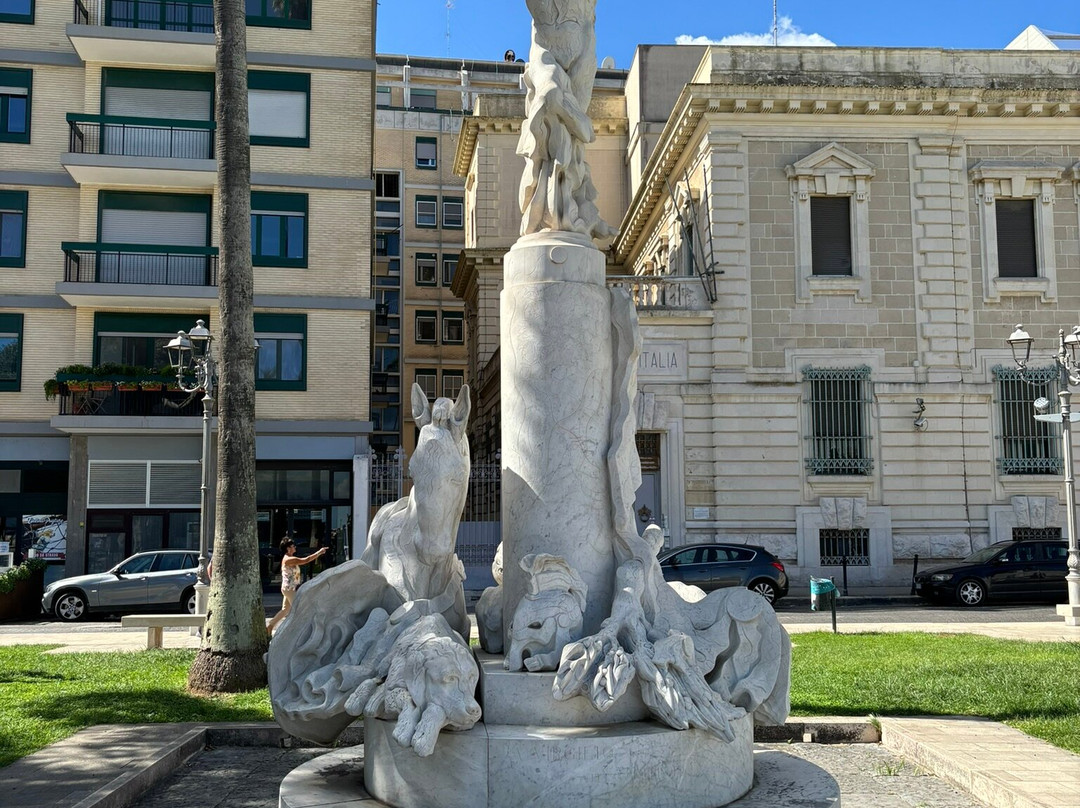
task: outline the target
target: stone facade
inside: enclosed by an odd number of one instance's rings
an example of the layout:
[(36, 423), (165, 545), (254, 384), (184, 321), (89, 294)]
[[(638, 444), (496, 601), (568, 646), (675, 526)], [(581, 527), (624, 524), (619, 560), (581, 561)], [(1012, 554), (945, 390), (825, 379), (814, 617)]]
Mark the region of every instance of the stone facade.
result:
[[(1015, 509), (1014, 501), (1045, 503), (1061, 495), (1061, 466), (1013, 467), (1002, 437), (1016, 430), (994, 368), (1014, 368), (1005, 339), (1018, 321), (1050, 350), (1059, 327), (1071, 328), (1080, 303), (1075, 282), (1079, 248), (1080, 87), (1067, 54), (922, 50), (689, 48), (642, 46), (625, 82), (626, 148), (623, 174), (597, 172), (601, 204), (628, 198), (619, 229), (608, 272), (635, 294), (646, 351), (666, 353), (686, 366), (641, 371), (642, 432), (660, 433), (659, 509), (671, 544), (715, 540), (761, 544), (782, 557), (797, 583), (812, 575), (838, 575), (831, 540), (860, 557), (848, 574), (854, 584), (905, 585), (913, 562), (960, 557), (991, 542), (1013, 538), (1013, 528), (1065, 529), (1060, 508)], [(483, 162), (508, 139), (496, 130), (513, 116), (486, 110), (482, 98), (458, 153), (458, 167), (476, 189), (477, 232), (465, 252), (495, 249), (513, 237), (483, 213), (495, 189), (507, 189), (513, 171)], [(829, 406), (811, 399), (840, 388), (813, 387), (807, 367), (829, 378), (863, 367), (859, 466), (821, 456), (820, 430)], [(813, 209), (818, 198), (847, 199), (850, 269), (835, 273), (815, 272)], [(1029, 211), (1036, 266), (1029, 278), (1002, 271), (996, 258), (1001, 246), (986, 232), (1004, 201)], [(858, 523), (835, 518), (837, 502), (857, 503)], [(1026, 525), (1018, 513), (1038, 513), (1039, 525)], [(1043, 447), (1053, 454), (1054, 432)]]
[[(74, 6), (37, 2), (33, 21), (0, 23), (0, 87), (16, 71), (29, 71), (29, 143), (5, 142), (0, 150), (0, 194), (27, 193), (23, 265), (5, 268), (0, 279), (0, 323), (22, 315), (16, 385), (0, 386), (0, 468), (19, 470), (23, 482), (0, 493), (0, 524), (7, 539), (19, 534), (26, 513), (64, 513), (68, 521), (67, 574), (80, 574), (144, 548), (194, 546), (198, 491), (187, 491), (168, 502), (149, 493), (143, 503), (95, 495), (104, 463), (165, 464), (172, 473), (199, 454), (200, 418), (162, 409), (150, 394), (111, 391), (85, 401), (63, 390), (57, 400), (45, 400), (42, 384), (67, 365), (102, 365), (102, 317), (118, 322), (125, 365), (153, 365), (156, 359), (133, 341), (162, 338), (157, 321), (179, 315), (188, 329), (202, 316), (213, 333), (220, 333), (216, 282), (209, 275), (200, 285), (148, 279), (150, 260), (130, 258), (135, 277), (107, 278), (101, 245), (113, 240), (135, 256), (149, 242), (163, 256), (176, 245), (214, 251), (218, 241), (217, 163), (212, 153), (214, 41), (211, 19), (190, 18), (190, 31), (123, 27), (123, 9), (92, 0)], [(330, 2), (309, 19), (248, 18), (249, 76), (258, 73), (270, 80), (271, 113), (262, 115), (262, 125), (280, 127), (287, 116), (292, 130), (251, 145), (252, 193), (268, 195), (254, 208), (267, 208), (267, 249), (283, 248), (254, 267), (256, 324), (271, 352), (299, 345), (298, 367), (267, 369), (285, 382), (257, 394), (260, 538), (266, 551), (290, 530), (300, 542), (332, 545), (339, 561), (350, 549), (353, 461), (367, 453), (371, 298), (370, 282), (372, 195), (375, 3)], [(166, 231), (182, 219), (192, 199), (206, 205), (206, 241), (174, 240), (141, 222), (140, 238), (109, 238), (102, 211), (122, 196), (118, 210), (155, 211)], [(292, 473), (308, 474), (309, 510), (289, 508), (285, 465)], [(133, 88), (126, 102), (154, 112), (113, 111), (106, 97), (109, 87)], [(98, 273), (73, 270), (71, 254), (79, 251), (100, 264)], [(33, 482), (34, 464), (50, 463), (51, 480)], [(26, 496), (42, 485), (60, 494), (57, 501)], [(287, 248), (272, 235), (292, 221)], [(196, 154), (188, 145), (200, 138), (207, 150)], [(133, 234), (132, 216), (116, 215)], [(196, 98), (208, 99), (196, 114), (191, 111)], [(211, 14), (210, 5), (182, 8)], [(254, 94), (267, 88), (250, 81)]]

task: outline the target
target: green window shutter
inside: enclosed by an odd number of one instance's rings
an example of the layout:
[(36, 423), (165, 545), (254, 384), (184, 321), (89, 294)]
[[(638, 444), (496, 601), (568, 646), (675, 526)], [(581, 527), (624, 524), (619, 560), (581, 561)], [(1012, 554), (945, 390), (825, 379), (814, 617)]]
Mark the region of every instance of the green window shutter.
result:
[(278, 71), (249, 71), (248, 77), (250, 141), (252, 145), (278, 146), (307, 148), (310, 144), (310, 74)]
[(251, 196), (251, 232), (253, 265), (262, 266), (306, 268), (308, 260), (308, 194), (252, 191)]
[(307, 314), (255, 313), (254, 318), (255, 337), (260, 346), (256, 358), (256, 390), (306, 391)]
[[(32, 80), (32, 70), (0, 68), (0, 142), (15, 143), (30, 143)], [(0, 13), (0, 23), (4, 22), (4, 15)]]

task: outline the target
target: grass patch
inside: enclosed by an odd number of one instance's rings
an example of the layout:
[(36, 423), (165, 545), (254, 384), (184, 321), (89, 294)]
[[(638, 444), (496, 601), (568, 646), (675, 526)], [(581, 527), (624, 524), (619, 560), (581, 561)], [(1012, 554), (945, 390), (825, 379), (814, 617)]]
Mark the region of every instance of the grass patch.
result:
[(961, 715), (980, 716), (1004, 723), (1070, 751), (1080, 754), (1080, 690), (1077, 686), (1080, 663), (1080, 643), (1061, 642), (1053, 643), (1000, 640), (968, 634), (938, 635), (922, 633), (846, 635), (816, 632), (793, 635), (792, 708), (793, 715)]
[[(973, 635), (934, 635), (922, 633), (838, 635), (818, 632), (793, 636), (792, 715), (973, 715), (1000, 721), (1073, 752), (1080, 753), (1080, 689), (1076, 686), (1080, 660), (1080, 643), (1032, 643), (999, 640)], [(101, 724), (248, 721), (273, 720), (267, 690), (224, 696), (194, 696), (185, 691), (187, 672), (196, 652), (192, 650), (153, 650), (136, 653), (45, 654), (49, 646), (0, 646), (0, 767), (86, 727)]]
[(0, 648), (0, 767), (84, 728), (98, 724), (251, 721), (273, 720), (267, 689), (234, 695), (197, 697), (186, 692), (187, 672), (196, 652), (192, 650), (152, 650), (136, 653), (45, 654), (45, 650), (57, 646), (13, 646)]

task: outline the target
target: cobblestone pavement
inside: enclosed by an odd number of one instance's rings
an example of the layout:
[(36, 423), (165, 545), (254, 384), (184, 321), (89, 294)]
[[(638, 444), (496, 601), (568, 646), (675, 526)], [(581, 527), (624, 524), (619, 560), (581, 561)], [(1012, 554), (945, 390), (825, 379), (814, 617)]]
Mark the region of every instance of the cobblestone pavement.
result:
[[(133, 808), (275, 808), (278, 804), (278, 785), (289, 771), (326, 751), (321, 749), (283, 749), (263, 747), (226, 747), (206, 750), (133, 804)], [(800, 757), (822, 768), (836, 780), (841, 790), (841, 805), (868, 808), (987, 808), (984, 804), (875, 744), (831, 745), (807, 744), (761, 744), (758, 748), (768, 748)]]

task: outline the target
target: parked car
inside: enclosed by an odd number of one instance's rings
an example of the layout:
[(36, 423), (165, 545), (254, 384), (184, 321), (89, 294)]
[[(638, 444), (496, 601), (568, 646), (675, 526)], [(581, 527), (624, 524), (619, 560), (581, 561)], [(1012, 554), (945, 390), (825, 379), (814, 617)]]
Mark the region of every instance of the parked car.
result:
[(1063, 601), (1067, 594), (1065, 577), (1067, 572), (1067, 543), (1062, 540), (1001, 541), (974, 553), (958, 563), (921, 572), (914, 577), (915, 593), (929, 601), (953, 601), (965, 606), (978, 606), (990, 600), (1029, 600), (1046, 599)]
[(788, 578), (783, 564), (773, 555), (761, 547), (751, 545), (711, 544), (698, 544), (678, 548), (659, 555), (659, 560), (665, 579), (695, 585), (706, 591), (733, 586), (742, 586), (759, 593), (772, 604), (788, 593)]
[(171, 609), (193, 614), (195, 610), (195, 585), (198, 560), (197, 551), (162, 550), (135, 554), (106, 572), (60, 579), (46, 587), (42, 601), (42, 610), (62, 620), (71, 622), (81, 619), (91, 612), (108, 613)]

